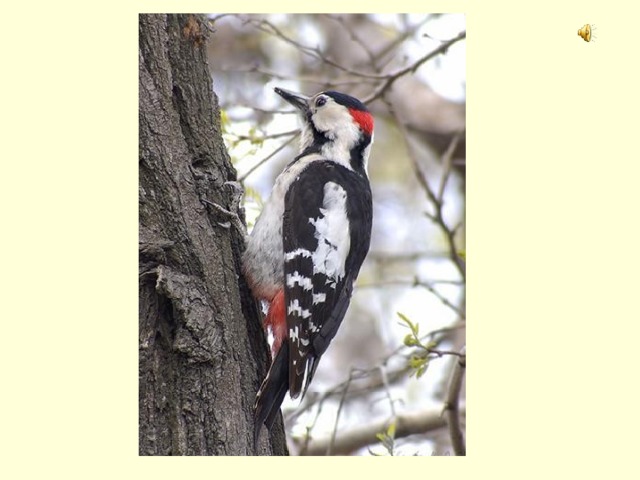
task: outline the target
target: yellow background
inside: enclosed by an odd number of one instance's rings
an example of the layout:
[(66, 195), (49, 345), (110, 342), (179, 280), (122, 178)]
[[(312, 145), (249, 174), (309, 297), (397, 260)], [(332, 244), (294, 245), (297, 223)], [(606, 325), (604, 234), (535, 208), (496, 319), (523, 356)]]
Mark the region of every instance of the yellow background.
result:
[[(327, 478), (352, 467), (347, 474), (368, 477), (491, 478), (583, 478), (637, 474), (638, 390), (638, 292), (640, 195), (638, 17), (631, 2), (508, 2), (471, 1), (391, 3), (392, 11), (454, 11), (467, 13), (468, 103), (467, 257), (468, 263), (468, 457), (461, 459), (381, 459), (139, 458), (137, 447), (137, 12), (194, 11), (211, 12), (232, 6), (243, 11), (300, 11), (301, 3), (130, 2), (126, 7), (80, 2), (50, 2), (3, 10), (0, 47), (2, 51), (0, 206), (2, 210), (0, 290), (2, 297), (0, 434), (3, 478), (242, 478), (246, 472), (259, 478)], [(308, 2), (310, 11), (345, 11), (345, 2)], [(597, 41), (586, 44), (576, 33), (586, 23), (597, 24)], [(349, 2), (348, 12), (371, 11), (372, 2)]]

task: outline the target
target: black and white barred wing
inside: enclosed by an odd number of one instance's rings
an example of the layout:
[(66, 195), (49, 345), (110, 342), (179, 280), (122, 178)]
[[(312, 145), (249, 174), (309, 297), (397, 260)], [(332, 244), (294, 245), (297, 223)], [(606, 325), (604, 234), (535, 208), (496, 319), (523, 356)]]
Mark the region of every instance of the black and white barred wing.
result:
[(348, 307), (353, 283), (368, 249), (371, 226), (371, 204), (370, 191), (367, 184), (363, 201), (361, 187), (355, 174), (330, 162), (318, 162), (304, 170), (285, 197), (285, 211), (283, 223), (283, 244), (285, 255), (284, 271), (285, 275), (285, 300), (290, 360), (289, 377), (289, 388), (292, 398), (297, 397), (301, 391), (305, 391), (315, 372), (318, 359), (324, 352), (335, 335)]

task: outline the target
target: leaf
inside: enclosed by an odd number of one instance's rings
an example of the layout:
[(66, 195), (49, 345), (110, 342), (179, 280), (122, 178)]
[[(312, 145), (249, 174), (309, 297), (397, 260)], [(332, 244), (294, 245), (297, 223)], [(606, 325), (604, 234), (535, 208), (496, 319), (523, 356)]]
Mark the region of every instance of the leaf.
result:
[(412, 355), (409, 359), (409, 365), (413, 368), (417, 369), (423, 366), (427, 360), (426, 357), (422, 357), (417, 355)]
[(408, 317), (400, 312), (396, 312), (399, 318), (407, 324), (407, 325), (411, 330), (413, 334), (417, 337), (419, 329), (418, 325), (413, 323)]
[(407, 316), (400, 312), (396, 312), (396, 313), (401, 320), (404, 321), (411, 329), (412, 323), (408, 318)]
[(386, 435), (391, 438), (395, 438), (396, 427), (396, 423), (394, 420), (389, 426), (387, 430)]
[(404, 345), (409, 347), (417, 345), (418, 343), (414, 336), (411, 334), (407, 334), (404, 339)]
[(427, 350), (436, 348), (437, 347), (439, 343), (435, 341), (430, 341), (425, 347)]
[(427, 360), (421, 367), (416, 370), (416, 379), (418, 379), (426, 373), (428, 366), (429, 362)]

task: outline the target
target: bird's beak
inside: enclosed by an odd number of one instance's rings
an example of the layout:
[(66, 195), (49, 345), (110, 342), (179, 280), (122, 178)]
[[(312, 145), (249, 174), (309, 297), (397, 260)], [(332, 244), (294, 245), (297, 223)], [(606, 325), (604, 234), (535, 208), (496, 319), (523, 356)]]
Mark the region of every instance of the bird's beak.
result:
[(285, 100), (300, 110), (305, 115), (309, 110), (309, 106), (308, 102), (310, 98), (303, 95), (275, 87), (273, 90)]

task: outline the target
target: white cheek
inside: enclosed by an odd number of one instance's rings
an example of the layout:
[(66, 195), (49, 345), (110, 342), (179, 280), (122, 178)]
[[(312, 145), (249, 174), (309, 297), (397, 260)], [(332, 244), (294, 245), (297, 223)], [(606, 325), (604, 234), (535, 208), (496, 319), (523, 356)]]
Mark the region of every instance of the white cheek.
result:
[(318, 130), (328, 133), (331, 136), (335, 137), (338, 132), (336, 130), (338, 126), (348, 125), (353, 123), (351, 116), (346, 109), (341, 106), (334, 103), (329, 103), (322, 107), (318, 108), (313, 116), (313, 120)]

